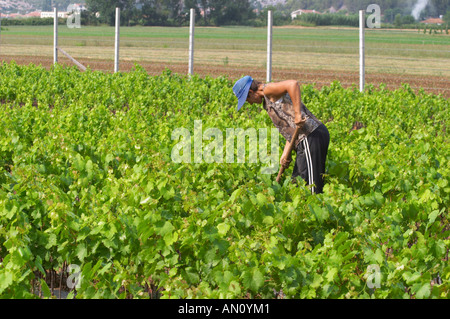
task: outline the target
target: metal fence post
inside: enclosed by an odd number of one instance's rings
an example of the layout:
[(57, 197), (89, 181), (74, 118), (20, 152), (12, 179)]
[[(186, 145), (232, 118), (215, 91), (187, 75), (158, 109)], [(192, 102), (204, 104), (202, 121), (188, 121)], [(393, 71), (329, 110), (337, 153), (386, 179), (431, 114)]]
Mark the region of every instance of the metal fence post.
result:
[(360, 47), (359, 45), (360, 53), (359, 51), (360, 57), (360, 92), (364, 92), (365, 82), (365, 36), (364, 32), (365, 26), (365, 11), (360, 9), (359, 14), (359, 29)]
[(189, 65), (188, 70), (189, 76), (193, 74), (194, 54), (194, 38), (195, 18), (195, 9), (191, 8), (190, 11), (190, 22), (189, 41)]
[(1, 48), (1, 8), (0, 10), (0, 50)]
[(58, 61), (58, 39), (58, 10), (55, 6), (54, 8), (54, 42), (53, 51), (54, 59), (54, 63), (55, 65)]
[(266, 82), (270, 82), (272, 78), (272, 25), (273, 23), (272, 10), (268, 10), (268, 21), (267, 42), (267, 67)]
[(115, 28), (115, 52), (114, 73), (118, 72), (119, 70), (119, 48), (120, 28), (120, 8), (116, 6)]

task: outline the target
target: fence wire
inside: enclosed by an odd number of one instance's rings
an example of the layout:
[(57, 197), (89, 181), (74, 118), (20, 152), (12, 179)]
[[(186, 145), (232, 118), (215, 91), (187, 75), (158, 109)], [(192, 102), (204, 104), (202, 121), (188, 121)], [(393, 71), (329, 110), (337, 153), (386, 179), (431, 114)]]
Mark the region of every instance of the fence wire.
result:
[[(411, 83), (412, 88), (417, 89), (421, 88), (450, 96), (450, 36), (445, 34), (431, 35), (411, 31), (371, 30), (366, 31), (366, 54), (365, 59), (366, 85), (384, 83), (391, 87), (400, 87), (402, 83)], [(346, 87), (358, 84), (359, 55), (358, 30), (354, 28), (332, 29), (290, 28), (273, 28), (272, 81), (282, 80), (288, 76), (298, 79), (300, 83), (327, 85), (336, 80)], [(196, 28), (194, 60), (194, 73), (216, 76), (225, 75), (233, 79), (250, 72), (257, 74), (265, 74), (267, 62), (267, 41), (265, 28)], [(188, 74), (189, 28), (133, 27), (121, 27), (119, 71), (129, 71), (135, 63), (143, 65), (150, 74), (155, 74), (165, 68), (171, 68), (178, 72)], [(68, 30), (62, 24), (59, 28), (58, 46), (84, 65), (95, 71), (114, 72), (114, 27), (84, 27)], [(0, 41), (0, 59), (6, 61), (14, 60), (23, 64), (35, 63), (48, 67), (52, 64), (52, 47), (53, 43), (52, 26), (31, 28), (9, 26), (1, 30)], [(69, 65), (70, 61), (60, 56), (60, 62)], [(259, 76), (262, 81), (266, 76)]]

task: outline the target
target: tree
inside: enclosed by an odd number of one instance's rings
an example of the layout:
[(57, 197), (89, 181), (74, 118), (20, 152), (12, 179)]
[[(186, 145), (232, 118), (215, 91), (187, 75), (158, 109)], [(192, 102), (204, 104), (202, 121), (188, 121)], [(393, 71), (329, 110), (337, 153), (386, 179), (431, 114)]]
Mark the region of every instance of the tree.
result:
[(166, 25), (169, 17), (169, 11), (162, 0), (144, 0), (142, 8), (140, 14), (141, 19), (143, 22), (142, 24), (147, 26), (150, 25)]
[(446, 0), (431, 0), (432, 6), (435, 10), (435, 14), (436, 16), (440, 15), (444, 15), (449, 9), (450, 11), (450, 1)]
[(402, 24), (415, 24), (416, 22), (413, 16), (410, 15), (406, 15), (402, 17)]
[(246, 20), (252, 18), (252, 9), (248, 0), (210, 0), (210, 15), (215, 25), (238, 24), (245, 24)]
[(129, 12), (131, 5), (136, 4), (131, 0), (86, 0), (86, 4), (91, 12), (98, 12), (100, 15), (99, 19), (101, 23), (106, 23), (110, 25), (115, 25), (115, 8), (119, 7), (121, 11), (121, 23), (125, 20), (127, 25), (129, 21)]
[(395, 16), (396, 17), (399, 13), (401, 16), (401, 9), (397, 8), (393, 8), (395, 9), (386, 9), (384, 12), (384, 22), (389, 23), (394, 23)]
[[(201, 17), (200, 8), (197, 0), (185, 0), (184, 3), (184, 12), (181, 13), (181, 14), (187, 21), (189, 18), (189, 16), (188, 16), (190, 9), (194, 9), (195, 11), (195, 16), (198, 17)], [(197, 18), (196, 17), (196, 22), (197, 20)], [(206, 20), (205, 23), (206, 25)]]
[(402, 18), (401, 14), (396, 14), (394, 21), (394, 25), (397, 27), (400, 27), (402, 24)]
[(443, 20), (448, 24), (450, 24), (450, 10), (448, 10), (446, 14), (443, 16)]

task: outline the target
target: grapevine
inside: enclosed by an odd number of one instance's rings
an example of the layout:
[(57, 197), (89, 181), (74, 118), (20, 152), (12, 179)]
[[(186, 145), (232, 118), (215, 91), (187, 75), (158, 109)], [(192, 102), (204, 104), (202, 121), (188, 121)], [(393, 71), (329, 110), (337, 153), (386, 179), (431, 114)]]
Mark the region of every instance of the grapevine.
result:
[[(396, 91), (370, 86), (363, 94), (355, 88), (343, 88), (337, 81), (319, 90), (310, 85), (302, 86), (302, 101), (328, 128), (331, 136), (324, 193), (312, 196), (306, 185), (296, 185), (288, 180), (293, 167), (286, 171), (280, 185), (275, 182), (276, 175), (261, 174), (262, 163), (173, 162), (171, 153), (178, 140), (171, 139), (174, 128), (185, 128), (193, 134), (194, 121), (201, 120), (203, 129), (216, 128), (223, 132), (228, 128), (273, 128), (270, 119), (261, 107), (253, 105), (236, 112), (231, 79), (180, 75), (167, 70), (156, 76), (150, 76), (138, 64), (131, 72), (110, 74), (55, 65), (49, 70), (36, 65), (20, 66), (13, 62), (0, 65), (0, 298), (57, 298), (51, 291), (56, 287), (67, 289), (68, 265), (79, 265), (79, 285), (70, 290), (69, 298), (430, 298), (447, 299), (450, 285), (449, 247), (450, 237), (449, 216), (450, 192), (449, 101), (441, 96), (414, 91), (406, 84)], [(373, 286), (374, 278), (368, 270), (377, 265), (379, 285)], [(280, 156), (284, 141), (280, 138)]]

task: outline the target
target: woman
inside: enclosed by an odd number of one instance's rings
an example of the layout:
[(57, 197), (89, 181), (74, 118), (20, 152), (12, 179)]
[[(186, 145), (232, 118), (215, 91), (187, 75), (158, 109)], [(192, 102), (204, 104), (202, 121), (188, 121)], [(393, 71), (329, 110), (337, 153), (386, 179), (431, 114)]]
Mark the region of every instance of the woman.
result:
[(292, 176), (293, 181), (298, 175), (310, 185), (312, 193), (322, 193), (324, 184), (323, 175), (325, 172), (325, 163), (330, 139), (328, 130), (325, 125), (312, 114), (301, 101), (300, 88), (296, 80), (289, 80), (273, 83), (264, 84), (254, 80), (249, 76), (245, 76), (234, 83), (233, 91), (238, 99), (238, 110), (243, 106), (246, 101), (251, 104), (259, 104), (263, 103), (263, 107), (268, 113), (272, 121), (286, 140), (286, 145), (280, 160), (280, 164), (287, 168), (291, 161), (291, 154), (288, 154), (289, 145), (296, 128), (300, 127), (300, 132), (294, 146), (297, 154)]

